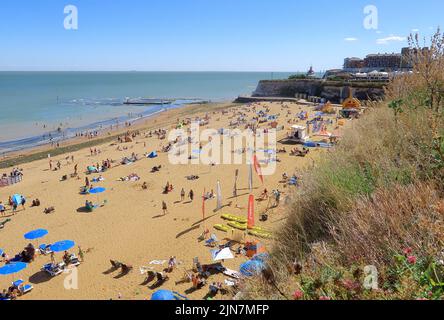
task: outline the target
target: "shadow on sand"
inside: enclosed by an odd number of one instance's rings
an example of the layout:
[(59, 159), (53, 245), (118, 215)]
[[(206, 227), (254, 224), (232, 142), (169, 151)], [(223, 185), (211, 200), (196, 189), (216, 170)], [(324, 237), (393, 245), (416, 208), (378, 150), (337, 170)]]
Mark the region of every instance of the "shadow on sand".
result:
[(36, 273), (29, 278), (29, 282), (33, 284), (38, 284), (47, 282), (53, 278), (50, 275), (43, 271), (40, 271)]

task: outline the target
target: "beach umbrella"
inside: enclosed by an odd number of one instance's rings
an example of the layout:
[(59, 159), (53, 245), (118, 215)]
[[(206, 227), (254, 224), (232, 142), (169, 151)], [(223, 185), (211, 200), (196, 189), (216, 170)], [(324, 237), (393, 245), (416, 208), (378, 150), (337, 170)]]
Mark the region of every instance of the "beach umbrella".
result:
[(0, 251), (0, 257), (4, 252), (1, 248)]
[(221, 250), (216, 249), (211, 251), (211, 254), (214, 261), (226, 260), (230, 259), (234, 259), (234, 256), (231, 251), (230, 248), (225, 248)]
[(102, 187), (97, 187), (89, 190), (90, 194), (98, 194), (102, 193), (106, 191), (106, 189)]
[(265, 269), (265, 265), (262, 261), (256, 260), (250, 260), (240, 265), (240, 273), (245, 276), (250, 277), (254, 275), (257, 275), (261, 273), (261, 271)]
[(28, 232), (24, 236), (24, 238), (28, 240), (33, 240), (41, 238), (47, 235), (48, 233), (48, 231), (44, 229), (39, 229)]
[(23, 196), (19, 194), (16, 194), (12, 196), (12, 199), (13, 203), (17, 205), (17, 206), (21, 204), (22, 202)]
[(95, 187), (97, 188), (90, 189), (89, 192), (91, 194), (97, 194), (97, 200), (99, 203), (99, 198), (98, 194), (102, 193), (106, 191), (106, 189), (102, 187)]
[(151, 298), (151, 300), (162, 301), (174, 300), (178, 300), (178, 299), (171, 290), (162, 290), (164, 289), (154, 292)]
[(0, 275), (8, 275), (17, 273), (21, 271), (27, 267), (27, 264), (22, 262), (16, 262), (18, 263), (13, 263), (7, 264), (0, 268)]
[(60, 241), (55, 243), (50, 246), (51, 251), (56, 252), (60, 252), (68, 250), (74, 247), (75, 246), (75, 242), (70, 240), (63, 240), (65, 241)]

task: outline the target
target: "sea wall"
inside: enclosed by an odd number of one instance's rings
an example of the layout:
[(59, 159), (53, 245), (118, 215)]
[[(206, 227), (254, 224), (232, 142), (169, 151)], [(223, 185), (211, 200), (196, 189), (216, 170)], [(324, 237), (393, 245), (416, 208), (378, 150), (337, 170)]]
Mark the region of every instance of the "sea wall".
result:
[(349, 88), (352, 87), (354, 96), (361, 100), (380, 100), (384, 98), (384, 83), (353, 82), (347, 83), (339, 81), (329, 81), (314, 79), (298, 79), (296, 80), (264, 80), (260, 81), (256, 89), (253, 93), (253, 97), (294, 97), (298, 94), (305, 94), (309, 96), (315, 96), (320, 97), (335, 103), (339, 103), (349, 96)]

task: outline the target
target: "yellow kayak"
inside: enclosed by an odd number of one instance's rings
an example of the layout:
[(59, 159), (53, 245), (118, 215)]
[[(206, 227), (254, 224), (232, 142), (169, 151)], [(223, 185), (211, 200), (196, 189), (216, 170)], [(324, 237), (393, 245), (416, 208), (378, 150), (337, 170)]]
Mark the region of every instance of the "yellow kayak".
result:
[(242, 217), (237, 216), (229, 214), (224, 214), (220, 216), (223, 218), (223, 219), (235, 222), (242, 223), (247, 223), (247, 219)]
[(246, 230), (247, 229), (247, 225), (245, 224), (233, 221), (229, 221), (231, 222), (226, 223), (230, 226), (236, 229), (242, 230)]
[(249, 230), (260, 232), (265, 233), (271, 233), (271, 232), (261, 227), (255, 226), (253, 228), (249, 228)]
[(261, 238), (270, 239), (272, 238), (272, 234), (268, 232), (253, 230), (255, 229), (250, 229), (252, 230), (248, 230), (248, 234)]
[(217, 224), (213, 226), (216, 230), (222, 231), (224, 232), (228, 232), (230, 228), (229, 227), (222, 224)]

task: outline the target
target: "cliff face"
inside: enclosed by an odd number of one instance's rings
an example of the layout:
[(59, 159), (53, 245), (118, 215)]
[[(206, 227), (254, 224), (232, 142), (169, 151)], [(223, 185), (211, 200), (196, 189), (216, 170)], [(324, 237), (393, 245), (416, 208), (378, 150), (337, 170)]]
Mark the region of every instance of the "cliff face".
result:
[(351, 84), (334, 81), (312, 80), (266, 80), (260, 81), (253, 95), (255, 97), (295, 97), (296, 94), (306, 94), (309, 96), (317, 96), (338, 104), (349, 95), (349, 87), (352, 86), (354, 96), (361, 100), (381, 100), (384, 96), (383, 84), (377, 83), (355, 83)]

